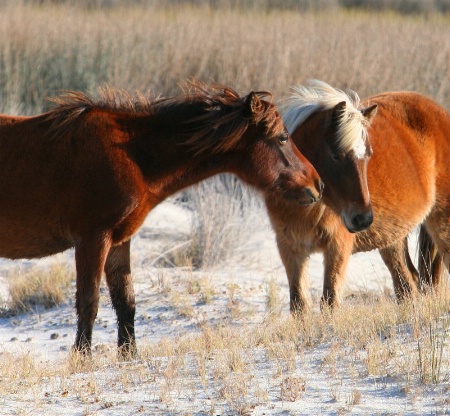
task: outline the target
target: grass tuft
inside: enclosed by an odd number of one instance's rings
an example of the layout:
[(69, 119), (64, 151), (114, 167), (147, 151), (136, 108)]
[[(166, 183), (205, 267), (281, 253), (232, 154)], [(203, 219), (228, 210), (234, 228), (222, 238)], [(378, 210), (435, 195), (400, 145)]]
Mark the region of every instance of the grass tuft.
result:
[(3, 310), (2, 315), (9, 316), (32, 311), (42, 308), (47, 309), (58, 305), (66, 301), (68, 297), (70, 288), (74, 280), (74, 272), (68, 267), (57, 264), (44, 269), (35, 267), (25, 273), (17, 273), (10, 277), (9, 282), (9, 297)]

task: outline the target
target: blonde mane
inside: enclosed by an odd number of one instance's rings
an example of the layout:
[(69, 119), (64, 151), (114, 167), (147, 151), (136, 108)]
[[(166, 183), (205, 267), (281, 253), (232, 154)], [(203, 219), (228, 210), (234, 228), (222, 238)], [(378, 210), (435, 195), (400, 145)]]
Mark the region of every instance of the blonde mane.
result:
[(340, 118), (337, 134), (340, 150), (345, 151), (349, 151), (359, 144), (362, 137), (365, 144), (368, 136), (367, 130), (368, 122), (359, 109), (360, 101), (358, 94), (351, 90), (347, 93), (341, 90), (337, 89), (322, 81), (318, 80), (310, 80), (307, 86), (298, 86), (292, 88), (292, 95), (283, 101), (280, 107), (283, 114), (283, 121), (290, 134), (315, 112), (332, 108), (342, 101), (346, 101), (346, 107)]

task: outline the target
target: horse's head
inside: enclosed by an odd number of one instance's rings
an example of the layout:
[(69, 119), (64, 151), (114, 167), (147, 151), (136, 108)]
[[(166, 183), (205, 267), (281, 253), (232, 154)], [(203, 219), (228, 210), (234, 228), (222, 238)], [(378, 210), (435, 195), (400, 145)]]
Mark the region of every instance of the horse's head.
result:
[(190, 121), (190, 125), (195, 125), (194, 133), (187, 142), (199, 157), (206, 158), (207, 167), (220, 171), (228, 171), (234, 173), (246, 182), (265, 193), (276, 194), (304, 205), (313, 203), (321, 198), (323, 185), (316, 170), (297, 148), (290, 137), (274, 104), (263, 98), (270, 93), (264, 92), (254, 92), (242, 97), (230, 88), (219, 84), (207, 85), (198, 82), (190, 84), (191, 96), (200, 103), (201, 114)]
[(369, 121), (376, 112), (376, 105), (360, 110), (361, 119), (354, 126), (342, 125), (347, 105), (344, 101), (339, 103), (332, 108), (315, 113), (304, 123), (303, 127), (308, 126), (308, 139), (303, 141), (302, 126), (293, 132), (293, 139), (316, 168), (325, 184), (324, 197), (324, 202), (340, 215), (347, 229), (351, 232), (356, 232), (364, 230), (370, 226), (373, 220), (373, 214), (367, 180), (367, 166), (372, 152), (370, 143), (363, 125), (363, 120)]
[[(289, 108), (285, 114), (285, 122), (291, 132), (294, 141), (301, 151), (311, 162), (319, 173), (325, 185), (323, 200), (328, 206), (340, 215), (347, 229), (351, 232), (358, 232), (367, 229), (373, 221), (373, 214), (367, 180), (367, 167), (372, 151), (367, 131), (367, 126), (375, 114), (377, 109), (376, 105), (360, 110), (355, 104), (359, 103), (359, 98), (355, 95), (350, 97), (324, 83), (318, 83), (319, 91), (318, 95), (323, 101), (325, 96), (328, 101), (304, 105), (304, 113), (299, 123), (298, 111), (293, 114), (295, 107)], [(341, 102), (335, 98), (344, 98)], [(311, 102), (311, 94), (307, 99)]]
[(252, 93), (245, 98), (245, 117), (249, 118), (249, 126), (242, 139), (247, 148), (244, 153), (245, 157), (242, 162), (243, 173), (247, 180), (268, 195), (272, 194), (281, 196), (286, 199), (294, 201), (302, 205), (307, 205), (317, 201), (322, 197), (323, 184), (316, 170), (294, 144), (274, 104), (259, 98), (263, 93)]

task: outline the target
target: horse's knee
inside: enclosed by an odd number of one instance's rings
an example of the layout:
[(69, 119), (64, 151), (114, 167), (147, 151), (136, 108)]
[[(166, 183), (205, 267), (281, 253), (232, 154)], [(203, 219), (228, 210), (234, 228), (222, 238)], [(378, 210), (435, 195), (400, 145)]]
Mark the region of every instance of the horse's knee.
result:
[(105, 263), (104, 269), (112, 303), (114, 308), (117, 309), (117, 306), (126, 303), (134, 303), (134, 295), (131, 277), (131, 270), (129, 254), (129, 244), (123, 244), (123, 245), (111, 247)]
[(135, 299), (134, 290), (132, 285), (120, 285), (115, 287), (110, 287), (110, 296), (112, 303), (114, 309), (116, 310), (117, 314), (124, 315), (134, 314), (135, 308)]

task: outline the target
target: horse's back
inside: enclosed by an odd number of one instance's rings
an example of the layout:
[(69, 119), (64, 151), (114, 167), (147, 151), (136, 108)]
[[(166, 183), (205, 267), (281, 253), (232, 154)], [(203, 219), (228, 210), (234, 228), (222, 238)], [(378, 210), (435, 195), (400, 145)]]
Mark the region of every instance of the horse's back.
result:
[(372, 97), (365, 102), (378, 105), (378, 112), (368, 130), (374, 152), (368, 166), (368, 179), (371, 197), (374, 209), (374, 222), (368, 230), (357, 235), (355, 251), (368, 250), (385, 246), (407, 235), (411, 229), (421, 223), (433, 209), (436, 200), (442, 196), (448, 197), (450, 179), (448, 165), (450, 154), (450, 118), (448, 112), (430, 99), (416, 93), (408, 92), (391, 92)]
[[(448, 135), (450, 132), (450, 113), (443, 107), (430, 98), (415, 92), (403, 91), (398, 92), (389, 92), (370, 97), (364, 103), (374, 103), (378, 104), (378, 110), (383, 112), (383, 109), (390, 114), (391, 118), (395, 119), (409, 129), (421, 134), (423, 139), (427, 139), (440, 140), (440, 137), (446, 136), (449, 142)], [(380, 118), (378, 114), (374, 121)], [(434, 135), (437, 133), (442, 133), (437, 136)]]
[(378, 114), (373, 120), (371, 137), (381, 153), (388, 151), (391, 145), (399, 145), (405, 149), (401, 156), (391, 155), (390, 158), (397, 162), (401, 162), (398, 166), (406, 165), (409, 169), (408, 161), (412, 161), (419, 174), (422, 178), (429, 178), (432, 182), (436, 177), (449, 176), (448, 162), (450, 154), (450, 113), (444, 108), (429, 98), (420, 94), (412, 92), (392, 92), (378, 95), (370, 98), (368, 102), (378, 104)]
[(0, 114), (0, 126), (6, 126), (16, 124), (29, 119), (32, 117), (26, 116), (16, 116), (4, 114)]
[(54, 121), (45, 116), (27, 117), (12, 123), (2, 123), (0, 115), (0, 256), (10, 258), (29, 258), (47, 256), (74, 246), (81, 236), (98, 228), (114, 227), (118, 223), (133, 204), (133, 180), (128, 172), (126, 161), (120, 159), (122, 152), (119, 146), (111, 146), (115, 133), (115, 127), (93, 114), (86, 114), (67, 128), (59, 130), (54, 130)]

